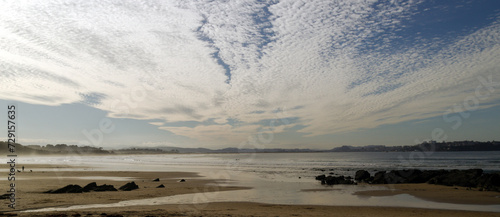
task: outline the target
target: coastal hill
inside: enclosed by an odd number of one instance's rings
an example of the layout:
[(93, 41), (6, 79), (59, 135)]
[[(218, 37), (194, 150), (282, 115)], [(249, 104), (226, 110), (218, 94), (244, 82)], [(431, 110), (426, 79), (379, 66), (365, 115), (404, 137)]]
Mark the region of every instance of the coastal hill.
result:
[[(94, 147), (86, 146), (80, 147), (76, 145), (56, 144), (58, 145), (47, 144), (46, 146), (34, 145), (23, 145), (16, 143), (15, 146), (15, 154), (26, 155), (52, 155), (56, 154), (63, 155), (68, 155), (75, 154), (80, 155), (103, 154), (112, 154), (112, 151), (105, 150), (101, 147)], [(0, 154), (9, 154), (8, 143), (0, 140)]]
[(423, 151), (439, 152), (450, 151), (500, 151), (500, 142), (496, 141), (481, 142), (475, 141), (465, 141), (443, 142), (429, 141), (431, 142), (424, 142), (420, 144), (416, 145), (408, 146), (344, 146), (336, 148), (329, 150), (332, 152), (400, 152)]
[[(188, 153), (294, 153), (317, 152), (401, 152), (424, 151), (438, 152), (449, 151), (500, 151), (500, 142), (496, 141), (481, 142), (477, 141), (465, 141), (441, 142), (429, 141), (417, 145), (407, 146), (384, 146), (380, 145), (362, 146), (343, 146), (327, 150), (301, 149), (282, 149), (278, 148), (260, 149), (249, 149), (227, 148), (221, 149), (193, 148), (167, 147), (136, 147), (110, 150), (106, 150), (101, 147), (97, 147), (85, 146), (81, 147), (76, 145), (58, 144), (54, 145), (48, 144), (44, 146), (36, 145), (26, 145), (16, 144), (16, 154), (33, 155), (62, 155), (75, 154), (79, 155), (126, 154), (165, 154)], [(8, 154), (8, 143), (0, 141), (0, 154)]]

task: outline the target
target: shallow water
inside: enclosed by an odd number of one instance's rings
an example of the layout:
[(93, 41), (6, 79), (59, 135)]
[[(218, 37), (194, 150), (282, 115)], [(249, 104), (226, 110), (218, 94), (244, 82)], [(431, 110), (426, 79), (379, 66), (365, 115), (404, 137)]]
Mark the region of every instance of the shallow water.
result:
[[(480, 168), (491, 171), (500, 168), (496, 159), (500, 159), (500, 152), (455, 152), (453, 153), (436, 153), (431, 157), (404, 162), (404, 158), (411, 159), (409, 153), (344, 153), (335, 153), (233, 154), (181, 154), (159, 155), (140, 155), (99, 157), (93, 156), (53, 157), (45, 157), (22, 159), (24, 162), (89, 166), (94, 170), (113, 171), (170, 171), (197, 172), (205, 178), (220, 180), (216, 185), (207, 186), (203, 189), (197, 189), (191, 194), (127, 201), (111, 204), (101, 204), (44, 209), (44, 211), (53, 210), (67, 210), (87, 208), (110, 207), (117, 207), (135, 205), (185, 204), (191, 204), (211, 202), (227, 202), (241, 201), (280, 204), (334, 205), (341, 206), (393, 206), (482, 211), (491, 211), (500, 212), (500, 205), (469, 205), (441, 203), (427, 201), (404, 194), (394, 196), (372, 197), (352, 195), (354, 192), (364, 190), (378, 190), (385, 187), (360, 185), (336, 186), (323, 186), (313, 178), (317, 175), (332, 173), (353, 176), (357, 169), (365, 169), (369, 171), (412, 168), (427, 169), (457, 169)], [(220, 186), (240, 186), (253, 187), (248, 190), (217, 192), (205, 192), (210, 188), (216, 188)], [(73, 170), (89, 170), (89, 168), (76, 168)]]

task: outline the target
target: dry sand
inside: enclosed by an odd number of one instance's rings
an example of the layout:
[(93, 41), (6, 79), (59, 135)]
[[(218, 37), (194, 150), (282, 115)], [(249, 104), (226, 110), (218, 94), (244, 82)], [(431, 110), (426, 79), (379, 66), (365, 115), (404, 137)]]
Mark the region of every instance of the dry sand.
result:
[[(244, 187), (225, 187), (217, 185), (207, 188), (207, 184), (215, 184), (218, 180), (204, 180), (194, 173), (172, 172), (99, 172), (95, 171), (67, 172), (46, 165), (28, 166), (27, 168), (53, 168), (43, 173), (37, 170), (17, 174), (16, 187), (17, 208), (12, 213), (7, 206), (8, 200), (0, 200), (0, 215), (13, 214), (20, 216), (104, 216), (108, 215), (139, 216), (294, 216), (433, 216), (451, 216), (455, 217), (468, 216), (500, 216), (500, 213), (476, 212), (393, 207), (359, 207), (337, 206), (287, 205), (278, 205), (240, 202), (174, 205), (137, 206), (56, 212), (23, 213), (19, 211), (31, 209), (51, 207), (65, 207), (70, 205), (115, 203), (124, 200), (141, 199), (200, 192), (219, 191), (245, 189)], [(366, 196), (385, 196), (403, 193), (411, 194), (427, 200), (474, 204), (500, 204), (499, 197), (500, 193), (472, 191), (461, 188), (457, 189), (451, 187), (422, 184), (405, 184), (401, 185), (387, 185), (391, 189), (384, 191), (363, 191), (355, 194)], [(42, 192), (60, 188), (70, 184), (77, 184), (83, 186), (95, 180), (98, 185), (107, 184), (113, 185), (117, 188), (133, 180), (141, 187), (137, 190), (126, 192), (122, 191), (112, 192), (93, 192), (74, 194), (46, 194)], [(129, 178), (126, 180), (103, 180), (98, 178), (104, 176), (108, 177)], [(0, 179), (0, 188), (5, 190), (8, 186), (7, 179)], [(95, 179), (81, 179), (78, 177), (90, 177)], [(155, 188), (161, 184), (165, 185), (165, 188)], [(160, 178), (160, 182), (152, 182), (156, 178)], [(6, 171), (4, 166), (0, 166), (1, 171)], [(186, 182), (177, 182), (181, 179), (186, 179)]]

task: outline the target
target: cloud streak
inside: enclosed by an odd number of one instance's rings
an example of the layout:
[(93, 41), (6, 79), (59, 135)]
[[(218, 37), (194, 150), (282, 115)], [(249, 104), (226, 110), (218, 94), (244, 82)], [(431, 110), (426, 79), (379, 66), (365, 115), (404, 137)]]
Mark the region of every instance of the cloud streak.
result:
[[(11, 1), (0, 9), (0, 61), (1, 79), (0, 98), (37, 104), (52, 105), (80, 102), (109, 112), (110, 117), (145, 119), (161, 129), (196, 139), (201, 143), (232, 145), (261, 129), (264, 121), (276, 118), (275, 109), (288, 107), (286, 117), (295, 120), (275, 129), (277, 133), (296, 125), (305, 126), (298, 131), (309, 137), (345, 132), (437, 116), (456, 103), (461, 103), (477, 85), (479, 76), (497, 75), (500, 67), (497, 61), (500, 57), (500, 26), (498, 13), (486, 24), (455, 34), (425, 34), (423, 24), (416, 21), (428, 9), (439, 13), (440, 7), (431, 7), (425, 1), (409, 1), (390, 3), (375, 1), (199, 1), (51, 1), (45, 2)], [(485, 100), (484, 105), (498, 105), (500, 98), (497, 93)], [(171, 124), (184, 122), (203, 122), (211, 124), (192, 127)]]

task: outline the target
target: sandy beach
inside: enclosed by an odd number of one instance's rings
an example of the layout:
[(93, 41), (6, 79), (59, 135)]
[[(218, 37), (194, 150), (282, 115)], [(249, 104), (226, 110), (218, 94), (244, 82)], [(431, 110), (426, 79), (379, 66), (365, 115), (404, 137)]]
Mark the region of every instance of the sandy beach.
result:
[[(84, 209), (67, 211), (35, 212), (22, 212), (29, 210), (51, 207), (67, 207), (73, 205), (96, 204), (107, 204), (127, 200), (151, 198), (200, 192), (225, 191), (245, 189), (245, 186), (237, 187), (217, 186), (218, 180), (207, 180), (195, 173), (179, 172), (141, 172), (75, 171), (63, 171), (69, 168), (65, 166), (35, 165), (28, 165), (27, 169), (33, 169), (33, 172), (18, 173), (16, 182), (17, 190), (17, 206), (15, 212), (8, 209), (6, 200), (2, 200), (0, 211), (4, 214), (16, 214), (20, 216), (79, 216), (93, 215), (98, 216), (112, 215), (135, 216), (295, 216), (455, 216), (499, 216), (499, 213), (411, 208), (395, 207), (316, 206), (312, 205), (282, 205), (239, 202), (158, 205)], [(355, 192), (356, 194), (365, 197), (375, 197), (399, 194), (410, 194), (426, 200), (463, 204), (500, 204), (500, 192), (483, 192), (452, 187), (423, 184), (402, 184), (400, 185), (387, 185), (387, 190)], [(83, 186), (94, 181), (99, 185), (105, 184), (113, 185), (117, 188), (129, 182), (133, 181), (139, 185), (139, 189), (130, 191), (94, 192), (55, 194), (47, 194), (43, 192), (60, 188), (70, 184), (76, 184)], [(0, 186), (8, 186), (8, 181), (1, 179)], [(155, 188), (162, 183), (166, 188)], [(157, 182), (152, 181), (157, 178), (161, 180)], [(184, 178), (187, 182), (178, 182)], [(45, 171), (38, 170), (45, 167)]]

